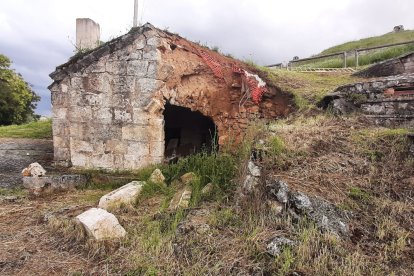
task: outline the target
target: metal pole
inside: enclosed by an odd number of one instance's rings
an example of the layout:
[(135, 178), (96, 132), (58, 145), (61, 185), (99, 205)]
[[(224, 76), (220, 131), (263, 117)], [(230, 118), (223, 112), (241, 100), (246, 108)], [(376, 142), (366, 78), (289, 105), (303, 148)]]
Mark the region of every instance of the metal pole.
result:
[(134, 14), (133, 23), (133, 27), (137, 27), (138, 25), (138, 0), (134, 0)]
[(344, 58), (344, 68), (347, 68), (347, 54), (346, 50), (343, 54)]
[(359, 53), (357, 49), (355, 51), (355, 64), (356, 70), (358, 68), (359, 64)]

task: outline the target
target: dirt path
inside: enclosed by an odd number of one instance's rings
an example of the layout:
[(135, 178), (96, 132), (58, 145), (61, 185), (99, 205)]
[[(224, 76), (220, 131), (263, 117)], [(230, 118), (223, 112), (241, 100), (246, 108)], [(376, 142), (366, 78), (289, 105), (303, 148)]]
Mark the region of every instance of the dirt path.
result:
[(73, 250), (59, 237), (59, 233), (54, 233), (44, 220), (45, 214), (71, 206), (76, 206), (74, 216), (86, 209), (95, 205), (97, 200), (104, 192), (97, 190), (89, 190), (64, 193), (43, 198), (31, 199), (23, 198), (12, 201), (4, 199), (0, 199), (0, 275), (67, 275), (88, 274), (99, 275), (99, 273), (93, 271), (97, 264), (95, 264), (85, 256)]
[(51, 163), (53, 158), (53, 147), (52, 140), (36, 139), (22, 139), (0, 138), (0, 187), (5, 188), (11, 188), (20, 186), (22, 184), (21, 171), (31, 163), (37, 162), (44, 166), (46, 170), (50, 170)]

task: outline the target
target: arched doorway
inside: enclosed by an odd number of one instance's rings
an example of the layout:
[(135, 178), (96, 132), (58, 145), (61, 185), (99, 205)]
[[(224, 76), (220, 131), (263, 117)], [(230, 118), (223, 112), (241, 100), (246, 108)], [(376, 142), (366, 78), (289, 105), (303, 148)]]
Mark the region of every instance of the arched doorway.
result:
[(218, 142), (217, 128), (212, 119), (203, 115), (199, 111), (194, 112), (187, 108), (182, 107), (169, 104), (166, 104), (163, 114), (164, 115), (165, 147), (165, 157), (180, 156), (186, 156), (203, 150), (212, 151), (213, 149), (217, 149), (217, 140)]

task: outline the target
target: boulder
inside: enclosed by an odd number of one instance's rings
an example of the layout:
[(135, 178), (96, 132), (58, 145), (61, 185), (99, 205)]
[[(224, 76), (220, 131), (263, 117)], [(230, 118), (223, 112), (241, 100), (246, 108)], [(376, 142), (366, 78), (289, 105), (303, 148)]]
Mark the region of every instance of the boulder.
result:
[(188, 185), (197, 177), (195, 173), (191, 172), (188, 172), (181, 176), (181, 181), (184, 185)]
[(149, 178), (149, 181), (153, 183), (165, 184), (165, 178), (160, 169), (155, 169)]
[(46, 171), (39, 163), (35, 162), (36, 163), (31, 163), (27, 168), (23, 169), (22, 174), (22, 175), (26, 177), (29, 176), (39, 177), (45, 175), (46, 173)]
[(126, 235), (126, 231), (119, 223), (118, 219), (112, 214), (103, 209), (99, 208), (92, 208), (77, 216), (76, 219), (77, 222), (83, 225), (88, 235), (88, 236), (92, 237), (97, 240), (109, 240), (113, 239), (122, 238)]
[(275, 257), (280, 255), (284, 247), (288, 246), (292, 246), (296, 244), (295, 243), (293, 240), (288, 239), (284, 237), (275, 237), (268, 243), (266, 248), (268, 253), (273, 256), (275, 256)]
[(130, 204), (134, 202), (136, 198), (142, 190), (142, 187), (147, 183), (144, 181), (133, 181), (101, 197), (98, 207), (103, 209), (108, 210), (108, 208), (116, 208), (123, 204)]

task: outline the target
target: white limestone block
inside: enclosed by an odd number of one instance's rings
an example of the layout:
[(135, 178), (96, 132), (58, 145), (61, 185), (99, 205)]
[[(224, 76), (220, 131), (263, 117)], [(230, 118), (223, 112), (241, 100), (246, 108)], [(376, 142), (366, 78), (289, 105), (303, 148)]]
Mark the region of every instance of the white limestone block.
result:
[(112, 214), (103, 209), (99, 208), (92, 208), (82, 213), (76, 217), (77, 222), (82, 224), (86, 231), (88, 235), (92, 237), (97, 240), (113, 239), (122, 238), (126, 235), (126, 231), (119, 223), (118, 219)]

